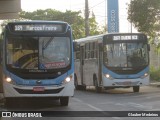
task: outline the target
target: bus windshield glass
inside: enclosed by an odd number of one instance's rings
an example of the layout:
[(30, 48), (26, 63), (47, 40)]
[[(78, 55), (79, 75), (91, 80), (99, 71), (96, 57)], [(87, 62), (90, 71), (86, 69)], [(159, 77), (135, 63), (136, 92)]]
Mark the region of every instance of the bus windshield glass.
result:
[(146, 43), (142, 42), (115, 42), (113, 43), (112, 43), (104, 45), (104, 62), (107, 67), (131, 67), (136, 67), (147, 66), (149, 62), (148, 55), (149, 57), (148, 51), (148, 47)]
[(16, 37), (8, 37), (7, 41), (6, 42), (7, 55), (6, 58), (6, 63), (10, 68), (29, 69), (52, 69), (63, 68), (67, 67), (70, 63), (71, 59), (70, 61), (71, 54), (70, 56), (70, 38), (68, 37), (23, 37), (20, 36)]

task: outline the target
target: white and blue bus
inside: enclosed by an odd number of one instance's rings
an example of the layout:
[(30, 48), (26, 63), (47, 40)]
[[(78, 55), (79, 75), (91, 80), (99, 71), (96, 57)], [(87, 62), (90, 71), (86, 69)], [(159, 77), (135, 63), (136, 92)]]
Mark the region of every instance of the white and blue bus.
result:
[(3, 91), (6, 102), (6, 105), (12, 104), (18, 98), (31, 98), (35, 97), (48, 98), (56, 98), (60, 99), (61, 105), (66, 106), (68, 105), (70, 95), (71, 97), (74, 93), (74, 67), (73, 44), (72, 31), (69, 24), (65, 22), (53, 21), (22, 21), (20, 22), (11, 22), (6, 25), (3, 32), (2, 37), (2, 43), (3, 49), (1, 53), (2, 55), (2, 59), (1, 63), (2, 73), (1, 84), (3, 88)]
[(77, 89), (86, 89), (86, 86), (95, 86), (97, 92), (101, 92), (102, 88), (108, 89), (113, 88), (124, 88), (133, 87), (133, 91), (135, 92), (139, 92), (140, 86), (145, 85), (149, 85), (149, 52), (150, 48), (148, 44), (147, 37), (147, 36), (141, 33), (113, 33), (111, 34), (107, 34), (87, 37), (85, 38), (75, 40), (76, 45), (75, 54), (75, 85)]

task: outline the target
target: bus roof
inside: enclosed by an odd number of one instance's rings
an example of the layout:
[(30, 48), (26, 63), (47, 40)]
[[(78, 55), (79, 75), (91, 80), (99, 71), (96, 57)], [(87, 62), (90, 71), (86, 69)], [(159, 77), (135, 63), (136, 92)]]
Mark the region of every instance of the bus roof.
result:
[(98, 40), (102, 40), (102, 39), (105, 34), (100, 34), (102, 35), (89, 36), (88, 36), (84, 38), (76, 39), (75, 41), (79, 43), (84, 42), (94, 41)]
[(104, 36), (111, 36), (116, 35), (114, 36), (119, 35), (146, 35), (142, 33), (107, 33), (105, 34), (98, 35), (92, 36), (88, 36), (83, 38), (77, 39), (76, 38), (75, 42), (80, 43), (85, 43), (94, 41), (98, 41), (101, 42), (102, 41)]

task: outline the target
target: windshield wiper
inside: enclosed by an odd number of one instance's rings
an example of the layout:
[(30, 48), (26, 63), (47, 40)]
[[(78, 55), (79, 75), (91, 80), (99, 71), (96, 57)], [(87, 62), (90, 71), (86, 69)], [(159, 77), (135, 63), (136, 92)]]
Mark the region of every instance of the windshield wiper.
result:
[(42, 50), (46, 49), (53, 39), (55, 37), (51, 37), (47, 42), (42, 48)]

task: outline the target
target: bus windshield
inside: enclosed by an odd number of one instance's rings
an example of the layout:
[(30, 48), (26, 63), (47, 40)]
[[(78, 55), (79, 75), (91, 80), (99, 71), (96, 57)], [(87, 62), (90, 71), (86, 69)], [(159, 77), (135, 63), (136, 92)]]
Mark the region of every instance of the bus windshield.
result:
[(134, 42), (126, 43), (128, 42), (121, 43), (117, 42), (113, 43), (104, 45), (104, 64), (108, 67), (130, 67), (130, 68), (134, 67), (147, 66), (149, 63), (149, 57), (147, 44), (142, 42)]
[(6, 62), (7, 66), (12, 67), (10, 68), (29, 69), (52, 69), (63, 68), (67, 67), (70, 63), (70, 56), (71, 58), (70, 51), (70, 38), (68, 37), (23, 37), (19, 36), (17, 37), (8, 37), (7, 41), (6, 42), (6, 47), (7, 51)]

